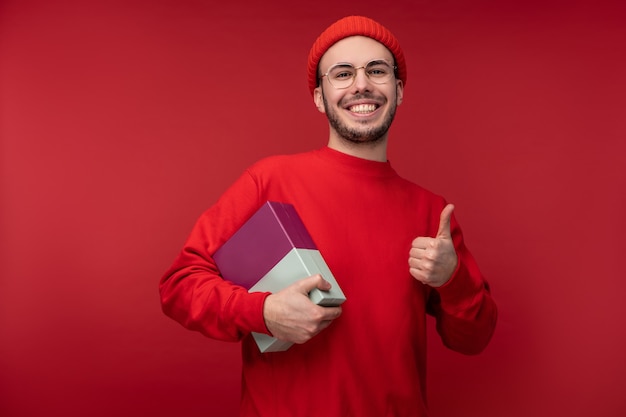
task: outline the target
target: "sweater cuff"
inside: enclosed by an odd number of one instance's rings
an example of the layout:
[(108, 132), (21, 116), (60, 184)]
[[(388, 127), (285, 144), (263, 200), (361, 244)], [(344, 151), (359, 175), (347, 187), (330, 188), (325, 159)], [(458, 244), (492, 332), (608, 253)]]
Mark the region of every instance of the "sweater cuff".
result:
[(270, 334), (266, 326), (263, 314), (263, 310), (265, 299), (272, 293), (268, 292), (253, 292), (249, 293), (247, 292), (240, 294), (236, 303), (240, 306), (234, 310), (239, 312), (235, 317), (237, 323), (237, 327), (247, 333), (252, 332)]
[(481, 292), (484, 286), (482, 280), (476, 278), (471, 275), (466, 267), (463, 263), (459, 262), (455, 271), (447, 282), (436, 290), (440, 296), (442, 306), (445, 310), (460, 311), (465, 309), (472, 305), (474, 300)]

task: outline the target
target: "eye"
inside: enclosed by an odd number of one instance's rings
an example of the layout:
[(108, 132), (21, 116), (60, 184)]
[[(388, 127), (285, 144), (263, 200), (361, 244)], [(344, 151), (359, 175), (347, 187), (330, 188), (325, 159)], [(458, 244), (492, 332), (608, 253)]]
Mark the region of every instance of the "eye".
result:
[(332, 78), (337, 80), (341, 80), (348, 79), (352, 78), (354, 73), (353, 70), (345, 69), (339, 69), (331, 73)]
[(391, 69), (388, 65), (384, 64), (375, 64), (367, 67), (367, 72), (370, 77), (378, 78), (385, 77), (390, 73)]

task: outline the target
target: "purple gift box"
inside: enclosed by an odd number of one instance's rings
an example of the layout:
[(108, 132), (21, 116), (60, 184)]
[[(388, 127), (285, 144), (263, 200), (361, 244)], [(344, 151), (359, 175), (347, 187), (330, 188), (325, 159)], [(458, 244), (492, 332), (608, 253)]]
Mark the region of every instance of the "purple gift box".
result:
[[(287, 203), (267, 202), (226, 242), (217, 250), (213, 256), (223, 278), (246, 288), (251, 292), (262, 291), (277, 292), (299, 280), (320, 273), (332, 286), (331, 290), (323, 291), (316, 289), (310, 292), (309, 297), (315, 304), (326, 306), (334, 306), (342, 304), (346, 299), (335, 279), (293, 206)], [(292, 343), (281, 341), (266, 334), (252, 333), (261, 352), (271, 352), (287, 350)]]

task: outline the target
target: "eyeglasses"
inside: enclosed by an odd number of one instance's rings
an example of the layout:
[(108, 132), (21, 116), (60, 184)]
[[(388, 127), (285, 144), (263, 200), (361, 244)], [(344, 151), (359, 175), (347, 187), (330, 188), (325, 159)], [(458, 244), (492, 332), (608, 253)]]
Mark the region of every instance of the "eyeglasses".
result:
[(365, 74), (369, 80), (376, 84), (383, 84), (389, 81), (395, 74), (397, 67), (392, 65), (384, 59), (376, 59), (370, 61), (364, 65), (356, 67), (349, 63), (338, 63), (331, 66), (327, 72), (319, 78), (326, 77), (332, 86), (337, 89), (345, 89), (350, 87), (354, 84), (357, 74), (357, 69), (364, 69)]

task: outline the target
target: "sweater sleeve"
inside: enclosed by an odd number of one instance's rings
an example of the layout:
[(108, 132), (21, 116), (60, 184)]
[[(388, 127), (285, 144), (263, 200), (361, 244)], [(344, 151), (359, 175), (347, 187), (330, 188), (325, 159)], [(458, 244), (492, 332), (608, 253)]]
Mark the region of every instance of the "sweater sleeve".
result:
[(248, 170), (220, 198), (216, 204), (203, 213), (194, 226), (183, 248), (171, 266), (162, 277), (159, 287), (163, 312), (189, 329), (198, 331), (211, 338), (227, 341), (238, 341), (251, 332), (268, 333), (263, 316), (263, 304), (269, 293), (250, 293), (244, 288), (223, 279), (212, 257), (215, 252), (262, 204), (256, 182)]
[(460, 353), (471, 355), (480, 353), (487, 345), (490, 340), (495, 329), (497, 318), (497, 309), (490, 291), (489, 285), (482, 275), (473, 257), (465, 245), (460, 227), (453, 216), (451, 227), (451, 232), (458, 258), (457, 268), (448, 282), (441, 287), (431, 290), (428, 307), (431, 314), (435, 316), (437, 325), (437, 330), (445, 346)]

